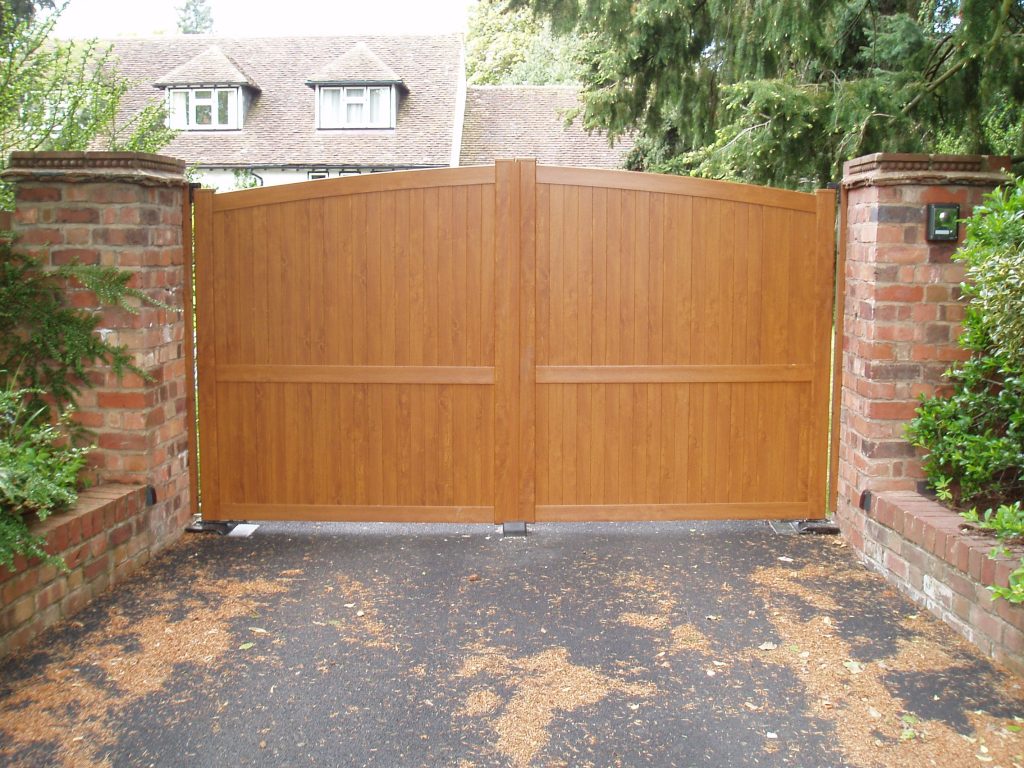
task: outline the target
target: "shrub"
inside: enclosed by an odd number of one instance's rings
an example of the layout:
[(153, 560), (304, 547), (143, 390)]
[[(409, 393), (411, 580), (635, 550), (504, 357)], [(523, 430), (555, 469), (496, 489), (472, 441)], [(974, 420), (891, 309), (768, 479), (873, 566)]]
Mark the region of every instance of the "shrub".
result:
[(965, 291), (990, 337), (992, 351), (1016, 370), (1024, 368), (1024, 176), (1006, 187), (990, 194), (967, 222), (965, 242), (957, 257), (968, 265)]
[(112, 267), (73, 264), (50, 270), (44, 269), (37, 260), (17, 251), (8, 243), (0, 243), (0, 369), (17, 373), (15, 379), (24, 389), (36, 408), (47, 406), (48, 399), (58, 410), (73, 403), (82, 386), (88, 386), (85, 366), (106, 362), (118, 376), (128, 369), (140, 374), (127, 350), (109, 343), (96, 333), (100, 315), (67, 306), (64, 287), (68, 281), (74, 281), (94, 292), (101, 303), (135, 311), (134, 303), (147, 299), (141, 292), (126, 285), (132, 274)]
[[(926, 451), (923, 461), (924, 473), (938, 497), (959, 507), (967, 520), (1005, 540), (1024, 534), (1024, 513), (1020, 510), (1024, 495), (1024, 178), (990, 194), (967, 222), (965, 243), (955, 257), (968, 265), (964, 293), (969, 300), (960, 344), (971, 352), (971, 358), (946, 372), (954, 388), (951, 396), (924, 398), (907, 430), (909, 441)], [(992, 588), (995, 596), (1024, 603), (1024, 559), (1006, 587)]]
[(71, 445), (68, 434), (71, 408), (63, 410), (55, 424), (50, 422), (48, 408), (33, 408), (29, 405), (40, 392), (9, 386), (0, 391), (0, 565), (12, 567), (15, 554), (38, 557), (53, 564), (63, 564), (59, 558), (48, 555), (43, 548), (44, 540), (30, 533), (29, 524), (32, 517), (42, 520), (54, 511), (71, 505), (77, 500), (77, 480), (88, 449)]
[(0, 242), (0, 371), (7, 381), (0, 395), (0, 565), (13, 565), (14, 556), (38, 557), (52, 563), (61, 563), (60, 559), (46, 555), (40, 539), (31, 535), (29, 525), (33, 518), (41, 520), (76, 501), (78, 475), (84, 464), (88, 447), (79, 447), (83, 436), (70, 417), (80, 388), (89, 386), (86, 366), (107, 363), (119, 375), (128, 369), (142, 375), (125, 348), (111, 344), (97, 333), (99, 314), (68, 306), (65, 288), (70, 280), (93, 292), (101, 302), (135, 312), (134, 303), (148, 298), (126, 285), (132, 274), (110, 267), (73, 264), (46, 271), (37, 260), (16, 251), (9, 243)]

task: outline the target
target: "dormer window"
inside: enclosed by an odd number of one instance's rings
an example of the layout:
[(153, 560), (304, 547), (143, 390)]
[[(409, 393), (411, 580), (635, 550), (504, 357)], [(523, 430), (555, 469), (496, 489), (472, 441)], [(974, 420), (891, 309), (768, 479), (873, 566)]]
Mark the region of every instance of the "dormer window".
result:
[(392, 86), (318, 86), (318, 127), (322, 129), (348, 129), (357, 128), (380, 129), (394, 128), (395, 102), (395, 92)]
[(176, 88), (168, 89), (168, 102), (169, 124), (171, 128), (181, 130), (225, 130), (241, 128), (240, 112), (238, 108), (240, 101), (240, 89), (236, 87), (199, 87), (195, 88)]
[(153, 86), (165, 90), (169, 127), (178, 130), (197, 131), (242, 129), (244, 121), (244, 114), (260, 91), (258, 85), (228, 56), (216, 46), (211, 46), (162, 76)]
[(317, 129), (395, 129), (400, 94), (409, 92), (400, 77), (361, 41), (338, 58), (331, 61), (308, 79), (306, 84), (315, 90), (316, 124)]

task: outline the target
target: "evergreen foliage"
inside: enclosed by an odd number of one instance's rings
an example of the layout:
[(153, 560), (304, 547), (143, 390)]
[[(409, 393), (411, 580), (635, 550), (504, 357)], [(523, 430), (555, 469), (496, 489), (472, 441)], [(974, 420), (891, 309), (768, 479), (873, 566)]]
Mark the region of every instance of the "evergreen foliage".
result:
[[(47, 15), (28, 11), (36, 6), (23, 0), (0, 0), (0, 171), (6, 166), (9, 154), (14, 151), (72, 151), (99, 148), (121, 151), (157, 151), (168, 143), (174, 134), (166, 126), (166, 111), (162, 102), (154, 102), (126, 120), (117, 121), (119, 105), (131, 84), (117, 75), (112, 52), (95, 41), (65, 42), (50, 37), (63, 5)], [(0, 210), (13, 210), (13, 192), (9, 185), (0, 182)]]
[(817, 187), (840, 176), (843, 160), (873, 151), (942, 151), (1024, 154), (1024, 0), (558, 0), (508, 0), (512, 11), (527, 8), (552, 21), (555, 32), (572, 32), (583, 42), (584, 127), (606, 129), (612, 137), (637, 128), (641, 139), (629, 163), (635, 168), (716, 177), (797, 188)]
[(7, 241), (0, 245), (0, 387), (0, 500), (0, 565), (11, 565), (16, 554), (61, 563), (43, 551), (43, 542), (29, 532), (31, 518), (44, 519), (52, 512), (75, 503), (79, 476), (88, 448), (77, 445), (82, 435), (71, 420), (76, 397), (82, 386), (89, 386), (85, 367), (105, 363), (118, 375), (130, 370), (145, 377), (124, 347), (115, 346), (96, 332), (99, 314), (68, 306), (65, 289), (70, 281), (94, 293), (100, 303), (133, 312), (140, 299), (155, 303), (127, 285), (132, 273), (97, 265), (69, 265), (53, 270), (43, 269), (38, 261), (16, 251)]
[(213, 31), (213, 19), (208, 0), (186, 0), (183, 6), (177, 8), (178, 14), (178, 31), (183, 34), (207, 34)]
[(44, 270), (38, 261), (17, 251), (8, 243), (0, 243), (0, 370), (11, 371), (18, 385), (32, 393), (32, 410), (44, 408), (49, 412), (43, 392), (58, 410), (73, 404), (83, 385), (87, 386), (86, 366), (100, 362), (108, 364), (118, 376), (129, 370), (139, 373), (126, 349), (109, 343), (96, 333), (99, 315), (67, 306), (64, 289), (65, 281), (73, 281), (94, 292), (101, 303), (134, 312), (137, 304), (146, 298), (141, 292), (126, 285), (132, 273), (97, 265), (67, 265), (54, 270)]

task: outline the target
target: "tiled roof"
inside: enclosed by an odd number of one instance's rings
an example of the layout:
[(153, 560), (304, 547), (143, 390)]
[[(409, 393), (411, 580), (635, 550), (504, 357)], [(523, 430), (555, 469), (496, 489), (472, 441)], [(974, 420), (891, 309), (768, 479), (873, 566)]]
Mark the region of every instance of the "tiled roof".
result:
[(247, 85), (259, 91), (259, 86), (244, 72), (217, 46), (213, 45), (160, 77), (153, 85), (162, 87), (196, 85), (202, 84), (211, 85)]
[(577, 88), (569, 86), (470, 86), (467, 90), (465, 118), (459, 165), (479, 165), (488, 164), (499, 158), (536, 158), (540, 163), (595, 168), (621, 168), (626, 154), (632, 147), (633, 139), (624, 139), (610, 147), (606, 136), (596, 132), (588, 135), (581, 127), (578, 119), (566, 128), (562, 113), (579, 105)]
[(401, 78), (361, 41), (334, 61), (311, 76), (307, 82), (316, 84), (375, 83), (401, 83)]
[[(153, 85), (214, 44), (263, 90), (250, 105), (242, 131), (183, 131), (161, 152), (203, 166), (359, 165), (364, 166), (447, 166), (450, 161), (457, 87), (461, 71), (461, 35), (426, 36), (294, 37), (239, 39), (186, 36), (168, 38), (120, 39), (109, 41), (120, 62), (120, 74), (133, 83), (122, 104), (125, 115), (133, 114), (161, 93)], [(362, 42), (394, 72), (400, 73), (408, 92), (400, 99), (396, 130), (318, 131), (315, 125), (315, 91), (306, 85), (311, 75), (327, 67)]]

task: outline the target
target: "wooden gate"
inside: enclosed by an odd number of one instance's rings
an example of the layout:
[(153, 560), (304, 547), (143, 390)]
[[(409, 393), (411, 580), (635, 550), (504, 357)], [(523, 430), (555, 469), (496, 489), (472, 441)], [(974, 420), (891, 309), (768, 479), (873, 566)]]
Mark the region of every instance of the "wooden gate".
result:
[(538, 166), (532, 161), (499, 161), (495, 166), (392, 173), (228, 193), (196, 192), (195, 209), (201, 481), (204, 518), (463, 522), (820, 517), (824, 513), (833, 283), (834, 193), (807, 194), (677, 177)]

